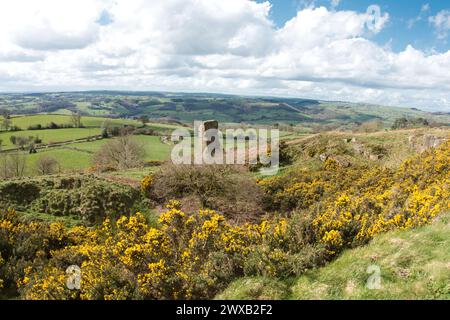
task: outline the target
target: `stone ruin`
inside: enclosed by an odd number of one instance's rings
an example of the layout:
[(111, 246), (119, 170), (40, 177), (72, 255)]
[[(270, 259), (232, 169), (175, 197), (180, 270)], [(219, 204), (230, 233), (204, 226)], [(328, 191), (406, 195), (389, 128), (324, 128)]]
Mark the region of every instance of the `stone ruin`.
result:
[(409, 137), (409, 146), (418, 152), (423, 152), (431, 148), (437, 148), (444, 143), (446, 139), (444, 138), (435, 136), (435, 135), (426, 134), (424, 135), (414, 135)]
[[(207, 131), (213, 129), (213, 130), (217, 130), (219, 129), (219, 125), (218, 121), (214, 120), (206, 120), (208, 121), (203, 121), (195, 122), (194, 127), (196, 128), (197, 132), (197, 137), (203, 137)], [(208, 146), (214, 141), (206, 141), (206, 146)], [(203, 141), (202, 144), (202, 150), (204, 149), (205, 145), (204, 146), (205, 141)]]

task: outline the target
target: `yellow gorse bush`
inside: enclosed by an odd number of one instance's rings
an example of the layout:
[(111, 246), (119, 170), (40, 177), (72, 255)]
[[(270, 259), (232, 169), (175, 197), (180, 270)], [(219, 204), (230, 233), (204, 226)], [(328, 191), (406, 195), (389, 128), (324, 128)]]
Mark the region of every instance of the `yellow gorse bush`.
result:
[[(212, 297), (234, 279), (242, 275), (262, 275), (276, 277), (292, 276), (323, 263), (345, 248), (365, 243), (379, 233), (394, 229), (408, 229), (428, 223), (439, 213), (450, 210), (450, 167), (450, 141), (436, 149), (431, 149), (407, 161), (397, 170), (378, 168), (336, 168), (328, 166), (325, 170), (305, 175), (272, 178), (259, 181), (267, 197), (268, 204), (298, 210), (286, 219), (272, 218), (263, 220), (258, 223), (232, 224), (215, 211), (204, 209), (192, 214), (183, 211), (179, 201), (170, 201), (165, 212), (160, 215), (157, 227), (150, 227), (143, 215), (138, 213), (130, 217), (122, 217), (115, 221), (105, 220), (102, 225), (92, 228), (79, 227), (67, 228), (61, 224), (24, 221), (13, 211), (0, 212), (0, 286), (18, 289), (21, 298), (32, 299), (193, 299)], [(81, 290), (70, 290), (66, 284), (66, 267), (77, 264), (81, 269)]]
[[(4, 261), (2, 257), (0, 252), (0, 268), (4, 262)], [(4, 288), (3, 287), (3, 281), (0, 277), (0, 289)]]
[(140, 184), (141, 192), (145, 194), (147, 194), (151, 189), (153, 181), (153, 176), (151, 175), (147, 175), (142, 179)]
[[(58, 224), (51, 224), (47, 232), (57, 239), (62, 239), (68, 234), (78, 242), (58, 250), (51, 251), (52, 259), (45, 267), (35, 266), (29, 269), (18, 282), (22, 296), (27, 299), (127, 299), (138, 298), (151, 299), (196, 298), (209, 296), (219, 289), (213, 285), (241, 269), (238, 261), (242, 261), (254, 245), (279, 246), (285, 241), (286, 220), (264, 221), (260, 224), (247, 224), (243, 226), (234, 226), (226, 222), (224, 217), (211, 210), (201, 210), (198, 214), (190, 215), (179, 210), (179, 203), (173, 201), (168, 206), (167, 211), (161, 214), (158, 228), (149, 227), (141, 214), (121, 218), (114, 223), (107, 220), (97, 229), (83, 230), (85, 237), (79, 238), (80, 230), (72, 229), (66, 230)], [(68, 290), (64, 280), (66, 276), (61, 265), (71, 265), (78, 264), (82, 271), (82, 285), (79, 291)], [(15, 228), (14, 223), (1, 222), (9, 228)], [(278, 248), (274, 255), (284, 255)]]
[(379, 233), (395, 229), (407, 229), (417, 227), (429, 222), (440, 213), (450, 209), (450, 142), (447, 142), (438, 149), (431, 149), (405, 162), (394, 175), (388, 176), (380, 175), (375, 178), (376, 184), (364, 188), (352, 187), (341, 193), (327, 203), (324, 210), (320, 211), (313, 223), (320, 239), (325, 243), (334, 248), (366, 242)]

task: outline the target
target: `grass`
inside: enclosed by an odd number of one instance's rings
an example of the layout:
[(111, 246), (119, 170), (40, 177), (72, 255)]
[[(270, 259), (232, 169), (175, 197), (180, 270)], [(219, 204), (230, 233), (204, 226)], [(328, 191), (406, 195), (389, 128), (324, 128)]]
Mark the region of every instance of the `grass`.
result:
[(44, 213), (32, 212), (19, 212), (22, 217), (26, 220), (39, 221), (44, 221), (52, 223), (55, 222), (61, 222), (66, 226), (70, 228), (71, 227), (83, 225), (83, 221), (78, 218), (79, 217), (70, 216), (66, 216), (56, 217), (56, 216)]
[(58, 142), (62, 142), (85, 138), (91, 136), (100, 135), (102, 130), (103, 129), (97, 128), (70, 128), (68, 129), (58, 129), (36, 130), (29, 130), (13, 132), (4, 132), (0, 133), (0, 139), (3, 140), (3, 149), (5, 150), (15, 148), (15, 147), (10, 140), (10, 136), (23, 137), (29, 137), (31, 136), (40, 138), (44, 144), (49, 144)]
[[(37, 95), (19, 94), (1, 94), (0, 99), (0, 108), (6, 108), (17, 113), (27, 112), (32, 113), (48, 110), (55, 114), (66, 115), (70, 113), (70, 105), (75, 105), (75, 109), (91, 116), (110, 116), (114, 115), (131, 116), (147, 115), (151, 118), (171, 118), (190, 124), (194, 120), (202, 120), (215, 119), (221, 122), (272, 124), (276, 123), (300, 125), (304, 127), (313, 129), (316, 125), (335, 125), (341, 128), (356, 128), (356, 123), (376, 119), (381, 119), (387, 128), (397, 119), (401, 117), (417, 118), (422, 117), (432, 121), (449, 124), (450, 118), (446, 113), (440, 115), (404, 108), (387, 107), (372, 105), (297, 99), (275, 98), (255, 98), (236, 96), (178, 94), (152, 93), (106, 92), (64, 93), (49, 93)], [(60, 101), (61, 107), (57, 109), (46, 107)]]
[[(7, 150), (15, 148), (10, 139), (11, 136), (22, 137), (39, 137), (43, 144), (48, 144), (75, 140), (101, 134), (104, 123), (107, 122), (113, 126), (119, 126), (128, 125), (141, 126), (140, 122), (135, 120), (121, 119), (112, 119), (101, 117), (86, 116), (82, 118), (82, 122), (85, 128), (50, 129), (38, 130), (26, 130), (14, 132), (0, 132), (0, 140), (2, 140), (2, 150)], [(28, 175), (33, 175), (35, 170), (36, 162), (41, 156), (49, 156), (55, 158), (59, 163), (62, 171), (76, 171), (88, 168), (91, 164), (93, 154), (106, 144), (111, 139), (105, 139), (96, 141), (72, 143), (59, 147), (44, 149), (39, 149), (37, 154), (27, 155), (27, 167), (26, 171)], [(146, 152), (145, 161), (163, 161), (167, 160), (170, 154), (172, 146), (162, 143), (159, 136), (143, 136), (136, 136), (133, 138), (143, 145)], [(54, 121), (57, 125), (70, 124), (70, 116), (59, 114), (35, 114), (37, 115), (17, 116), (12, 118), (12, 124), (23, 129), (40, 124), (44, 126)], [(162, 123), (148, 123), (147, 127), (151, 128), (159, 132), (170, 132), (180, 126)], [(137, 169), (135, 173), (124, 172), (124, 176), (142, 176), (142, 170)]]
[[(450, 213), (438, 218), (432, 225), (425, 226), (415, 230), (391, 232), (377, 237), (367, 246), (346, 251), (338, 258), (324, 267), (309, 271), (295, 280), (285, 281), (263, 278), (240, 279), (230, 285), (218, 298), (233, 299), (278, 299), (282, 298), (295, 299), (330, 299), (334, 300), (345, 299), (400, 299), (404, 300), (423, 299), (450, 299)], [(380, 268), (381, 284), (380, 289), (370, 289), (366, 286), (371, 275), (367, 272), (369, 266), (376, 266)]]
[[(67, 111), (58, 111), (63, 114), (40, 114), (21, 116), (16, 116), (12, 118), (12, 125), (17, 126), (23, 130), (25, 130), (29, 127), (39, 125), (45, 126), (50, 123), (53, 122), (59, 125), (70, 124), (71, 120), (70, 111), (66, 110)], [(103, 128), (106, 124), (109, 126), (121, 127), (126, 125), (131, 126), (140, 127), (143, 125), (140, 121), (129, 119), (117, 119), (102, 117), (100, 112), (99, 116), (83, 116), (81, 120), (84, 127), (89, 128)], [(179, 125), (160, 123), (147, 123), (146, 127), (154, 130), (159, 133), (166, 135), (170, 135), (172, 131), (180, 127)]]
[[(160, 137), (156, 136), (136, 135), (133, 139), (144, 146), (145, 152), (146, 152), (145, 161), (162, 161), (167, 160), (171, 151), (172, 146), (161, 142)], [(103, 139), (89, 142), (85, 142), (73, 144), (68, 147), (69, 149), (84, 151), (88, 153), (93, 153), (97, 152), (100, 148), (110, 141), (112, 139)]]
[[(17, 116), (12, 118), (12, 124), (17, 126), (24, 130), (25, 130), (30, 126), (34, 126), (40, 124), (44, 126), (52, 122), (53, 122), (59, 125), (71, 123), (70, 119), (70, 115), (43, 114), (42, 114), (35, 114), (37, 115)], [(83, 116), (82, 119), (82, 124), (86, 127), (94, 127), (101, 128), (106, 121), (114, 126), (125, 125), (130, 125), (139, 126), (141, 123), (135, 120), (123, 119), (112, 119), (103, 117)]]
[(151, 166), (149, 167), (132, 169), (115, 172), (107, 173), (106, 175), (110, 177), (124, 178), (133, 180), (137, 182), (141, 181), (144, 177), (156, 171), (161, 167), (159, 166)]
[[(38, 150), (38, 153), (34, 154), (26, 155), (27, 158), (26, 171), (28, 175), (33, 175), (35, 172), (36, 163), (38, 159), (44, 156), (48, 156), (57, 160), (60, 165), (62, 171), (77, 171), (85, 169), (91, 166), (93, 154), (112, 139), (104, 139), (88, 142), (76, 143), (61, 147)], [(144, 146), (146, 152), (144, 161), (164, 161), (168, 159), (171, 151), (172, 146), (162, 143), (159, 137), (155, 136), (134, 136), (133, 138)], [(145, 176), (149, 168), (137, 169), (131, 170), (121, 173), (121, 176), (126, 177), (140, 179)]]
[(252, 278), (246, 278), (240, 279), (234, 282), (222, 293), (215, 297), (220, 300), (281, 300), (287, 298), (289, 287), (283, 282), (272, 279), (261, 277), (256, 277)]
[(143, 145), (145, 149), (146, 154), (145, 159), (147, 161), (164, 161), (168, 159), (170, 155), (173, 146), (161, 142), (159, 137), (155, 136), (137, 135), (139, 136), (134, 136), (134, 139)]
[(76, 171), (88, 168), (91, 164), (92, 155), (88, 153), (80, 151), (73, 150), (66, 148), (57, 148), (53, 149), (45, 150), (40, 150), (38, 153), (34, 154), (27, 155), (27, 159), (26, 168), (28, 175), (33, 175), (38, 159), (44, 156), (52, 157), (57, 160), (60, 165), (62, 171)]
[(17, 116), (12, 118), (12, 124), (24, 130), (25, 130), (30, 126), (34, 126), (40, 124), (44, 126), (52, 122), (53, 122), (59, 125), (66, 124), (70, 124), (70, 116), (64, 115), (30, 115), (28, 116)]
[[(450, 132), (449, 128), (444, 127), (442, 128), (436, 128), (414, 129), (391, 131), (382, 131), (371, 133), (361, 133), (348, 131), (342, 132), (337, 131), (311, 135), (306, 135), (293, 139), (285, 139), (288, 143), (298, 149), (297, 168), (313, 170), (322, 165), (319, 159), (319, 154), (326, 154), (333, 157), (343, 157), (352, 164), (373, 166), (378, 165), (394, 168), (398, 167), (404, 160), (417, 153), (416, 149), (410, 146), (409, 137), (417, 137), (418, 142), (423, 141), (423, 136), (427, 135), (445, 138), (449, 136)], [(382, 147), (387, 152), (379, 160), (372, 160), (366, 155), (359, 153), (358, 150), (366, 152), (376, 155), (376, 151), (372, 151), (372, 147)], [(314, 150), (316, 154), (312, 157), (304, 150)], [(344, 142), (345, 139), (352, 142)], [(355, 139), (355, 142), (350, 140)]]
[(102, 140), (98, 140), (87, 142), (83, 142), (72, 144), (68, 147), (68, 148), (76, 150), (81, 150), (86, 152), (87, 153), (94, 153), (97, 151), (105, 144), (111, 140), (104, 139), (100, 139)]

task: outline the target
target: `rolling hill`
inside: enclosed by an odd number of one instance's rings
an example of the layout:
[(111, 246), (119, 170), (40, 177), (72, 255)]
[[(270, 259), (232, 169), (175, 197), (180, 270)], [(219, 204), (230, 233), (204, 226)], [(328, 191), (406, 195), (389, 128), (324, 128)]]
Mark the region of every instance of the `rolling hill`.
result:
[(273, 124), (278, 123), (298, 125), (309, 127), (316, 125), (325, 125), (341, 128), (353, 127), (367, 121), (374, 120), (381, 120), (385, 126), (389, 126), (397, 119), (402, 117), (411, 118), (424, 118), (431, 122), (436, 122), (448, 125), (450, 121), (450, 115), (443, 113), (431, 113), (414, 109), (380, 106), (376, 105), (312, 100), (308, 99), (250, 97), (210, 94), (159, 93), (151, 92), (135, 92), (93, 91), (91, 92), (54, 93), (18, 94), (0, 94), (0, 110), (7, 110), (14, 114), (32, 114), (41, 113), (68, 114), (75, 111), (87, 116), (126, 117), (130, 118), (144, 115), (156, 119), (168, 119), (188, 123), (197, 120), (215, 119), (221, 122), (238, 123)]

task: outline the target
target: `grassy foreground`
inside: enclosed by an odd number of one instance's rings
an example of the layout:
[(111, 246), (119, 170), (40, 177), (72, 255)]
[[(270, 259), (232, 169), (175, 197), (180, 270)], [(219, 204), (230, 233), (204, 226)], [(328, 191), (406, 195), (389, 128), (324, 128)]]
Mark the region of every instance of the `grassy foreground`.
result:
[[(367, 246), (347, 251), (340, 257), (325, 267), (308, 272), (299, 278), (286, 281), (264, 278), (243, 278), (231, 284), (224, 292), (216, 297), (220, 299), (402, 299), (450, 299), (450, 213), (442, 216), (432, 224), (415, 230), (391, 232), (377, 237)], [(367, 272), (369, 266), (379, 266), (381, 273), (381, 289), (369, 289), (365, 286), (372, 274)]]

